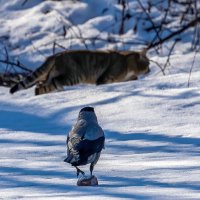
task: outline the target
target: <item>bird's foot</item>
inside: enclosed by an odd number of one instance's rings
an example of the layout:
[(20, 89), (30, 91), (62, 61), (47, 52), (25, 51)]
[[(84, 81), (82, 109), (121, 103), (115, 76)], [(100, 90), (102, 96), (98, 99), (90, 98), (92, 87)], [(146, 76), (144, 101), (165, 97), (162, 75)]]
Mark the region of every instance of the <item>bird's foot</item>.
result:
[(85, 176), (85, 173), (81, 170), (79, 168), (75, 168), (77, 169), (77, 178), (78, 178), (80, 173), (83, 175), (81, 176)]

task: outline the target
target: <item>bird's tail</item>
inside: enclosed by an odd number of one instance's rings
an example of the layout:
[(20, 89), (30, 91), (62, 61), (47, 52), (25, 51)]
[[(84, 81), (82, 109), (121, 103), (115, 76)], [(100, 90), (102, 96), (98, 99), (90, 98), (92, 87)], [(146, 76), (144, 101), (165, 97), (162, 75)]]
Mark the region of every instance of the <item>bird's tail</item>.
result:
[(74, 155), (70, 154), (69, 154), (65, 160), (64, 158), (64, 162), (66, 162), (72, 164), (78, 161), (78, 160)]
[(69, 157), (68, 157), (64, 159), (64, 162), (70, 163), (70, 161)]
[(72, 158), (68, 156), (68, 157), (64, 159), (64, 162), (71, 163), (70, 160), (71, 162)]

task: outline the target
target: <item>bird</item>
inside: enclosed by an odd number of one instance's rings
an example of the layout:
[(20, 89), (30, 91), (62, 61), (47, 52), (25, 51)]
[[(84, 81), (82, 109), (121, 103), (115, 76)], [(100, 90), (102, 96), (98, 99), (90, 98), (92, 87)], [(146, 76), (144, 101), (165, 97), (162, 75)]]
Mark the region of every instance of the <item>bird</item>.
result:
[(104, 147), (105, 139), (104, 131), (103, 130), (98, 123), (96, 114), (93, 107), (85, 107), (80, 110), (80, 111), (76, 122), (69, 133), (68, 133), (66, 142), (67, 150), (67, 158), (63, 161), (70, 164), (76, 168), (77, 176), (78, 178), (80, 173), (84, 176), (86, 172), (84, 172), (77, 167), (80, 166), (90, 164), (90, 174), (92, 178), (92, 176), (93, 170), (100, 157), (101, 152)]

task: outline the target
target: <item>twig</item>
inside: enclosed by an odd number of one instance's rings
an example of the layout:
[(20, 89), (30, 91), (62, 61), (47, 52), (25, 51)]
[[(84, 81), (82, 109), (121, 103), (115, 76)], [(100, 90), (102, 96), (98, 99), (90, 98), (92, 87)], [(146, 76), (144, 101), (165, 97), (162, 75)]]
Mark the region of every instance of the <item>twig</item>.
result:
[(31, 72), (33, 71), (25, 67), (21, 66), (19, 62), (17, 63), (12, 62), (7, 60), (0, 60), (0, 63), (3, 63), (8, 65), (12, 65), (24, 70), (30, 72)]
[(149, 61), (154, 63), (159, 67), (163, 74), (164, 75), (165, 75), (164, 71), (161, 65), (156, 61), (149, 59)]
[(145, 8), (141, 2), (140, 0), (137, 0), (144, 13), (145, 13), (152, 25), (154, 32), (155, 30), (156, 36), (153, 40), (153, 43), (155, 39), (158, 38), (160, 41), (161, 39), (159, 33), (157, 30), (155, 25), (151, 17), (147, 12)]
[(35, 46), (31, 40), (29, 39), (30, 42), (33, 48), (34, 49), (42, 56), (46, 59), (45, 55), (37, 48)]
[(167, 59), (165, 64), (163, 68), (164, 74), (165, 76), (165, 70), (167, 66), (170, 62), (168, 61), (170, 61), (170, 57), (175, 46), (177, 42), (177, 40), (175, 40), (169, 51)]
[(188, 84), (187, 85), (189, 89), (190, 83), (191, 75), (194, 65), (197, 53), (199, 50), (196, 50), (195, 53), (192, 63), (192, 65), (191, 65), (188, 79)]
[[(64, 38), (60, 39), (57, 39), (57, 43), (59, 42), (68, 41), (66, 40), (72, 41), (74, 39), (86, 40), (93, 41), (99, 41), (113, 43), (113, 44), (118, 43), (123, 43), (123, 41), (119, 39), (115, 39), (113, 36), (112, 38), (110, 37), (105, 38), (95, 37), (97, 36), (93, 37), (81, 37), (78, 36), (74, 37), (69, 37), (62, 39)], [(130, 45), (146, 45), (146, 42), (145, 41), (141, 41), (137, 40), (139, 41), (132, 41), (124, 42), (125, 44)], [(51, 41), (42, 45), (40, 46), (45, 46), (53, 44), (54, 42)]]
[[(79, 37), (82, 38), (82, 33), (79, 27), (80, 26), (74, 25), (71, 21), (67, 21), (67, 23), (64, 18), (63, 20), (63, 16), (62, 18), (59, 19), (61, 20), (57, 19), (59, 21), (63, 21), (61, 22), (68, 26), (68, 32), (71, 31), (75, 34), (74, 35), (78, 36), (79, 33)], [(88, 49), (88, 45), (86, 44), (85, 40), (80, 41), (83, 43), (86, 49)], [(74, 27), (77, 29), (78, 33), (77, 35), (76, 31), (74, 31)], [(56, 11), (62, 16), (62, 12), (61, 14), (57, 9)]]
[(53, 43), (53, 56), (55, 53), (56, 46), (60, 47), (62, 49), (66, 50), (68, 49), (63, 46), (59, 44), (55, 41)]
[(24, 6), (28, 1), (29, 0), (24, 0), (24, 3), (23, 1), (22, 6)]
[(126, 1), (124, 0), (121, 1), (122, 9), (121, 23), (121, 25), (119, 31), (119, 35), (122, 35), (124, 33), (124, 29), (125, 15), (126, 5)]
[[(9, 59), (9, 57), (8, 52), (6, 47), (4, 47), (4, 48), (6, 55), (6, 61), (10, 60)], [(7, 63), (5, 71), (9, 70), (8, 69), (8, 65)]]

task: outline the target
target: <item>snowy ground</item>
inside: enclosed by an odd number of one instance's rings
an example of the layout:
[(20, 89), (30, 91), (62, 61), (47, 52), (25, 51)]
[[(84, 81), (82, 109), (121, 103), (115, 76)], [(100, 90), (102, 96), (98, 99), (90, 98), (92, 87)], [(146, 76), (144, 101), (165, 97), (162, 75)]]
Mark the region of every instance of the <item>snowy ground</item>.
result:
[[(65, 88), (67, 91), (38, 96), (34, 96), (34, 88), (11, 95), (7, 88), (0, 87), (0, 199), (6, 200), (23, 199), (79, 199), (83, 200), (104, 199), (150, 199), (155, 200), (176, 199), (183, 200), (200, 199), (200, 127), (200, 72), (199, 68), (200, 54), (196, 53), (196, 59), (189, 79), (189, 73), (195, 53), (189, 53), (189, 47), (187, 43), (182, 43), (173, 53), (171, 59), (171, 65), (166, 71), (167, 76), (163, 76), (159, 68), (151, 62), (151, 73), (137, 81), (99, 86), (89, 85), (82, 85)], [(13, 55), (20, 55), (20, 60), (32, 66), (36, 66), (45, 58), (37, 51), (37, 47), (46, 55), (52, 50), (52, 46), (46, 46), (42, 49), (42, 44), (55, 37), (51, 32), (59, 33), (51, 27), (56, 28), (55, 24), (60, 10), (73, 19), (75, 24), (82, 24), (85, 35), (93, 34), (105, 25), (112, 22), (112, 11), (109, 19), (108, 13), (103, 16), (99, 11), (104, 9), (105, 4), (100, 3), (95, 13), (96, 17), (92, 16), (92, 3), (88, 8), (85, 3), (73, 4), (66, 1), (60, 3), (49, 1), (30, 1), (22, 10), (20, 4), (24, 1), (16, 0), (11, 1), (0, 0), (1, 6), (0, 19), (2, 26), (0, 33), (5, 38), (5, 34), (9, 32), (9, 52)], [(88, 105), (94, 107), (100, 124), (105, 131), (106, 139), (106, 148), (102, 151), (102, 155), (94, 170), (94, 174), (98, 177), (99, 187), (76, 187), (77, 180), (75, 169), (62, 161), (66, 155), (65, 141), (67, 133), (75, 122), (80, 109)], [(167, 58), (163, 48), (163, 56), (157, 56), (152, 52), (148, 53), (151, 59), (164, 64)], [(74, 41), (72, 48), (83, 48), (79, 41)], [(46, 13), (53, 8), (55, 10), (50, 12), (48, 18), (50, 23), (46, 23)], [(107, 48), (106, 43), (100, 43), (98, 47)], [(36, 49), (27, 40), (31, 37)], [(33, 19), (34, 15), (34, 20), (30, 23), (25, 20)], [(91, 13), (85, 17), (84, 12)], [(126, 37), (132, 34), (127, 31)], [(88, 165), (84, 170), (89, 172)], [(105, 2), (110, 3), (115, 2), (110, 0)], [(190, 86), (188, 89), (188, 80), (190, 80)], [(20, 29), (23, 34), (19, 34)]]
[[(200, 140), (199, 131), (200, 101), (199, 80), (200, 72), (196, 72), (193, 76), (193, 87), (187, 88), (187, 74), (170, 75), (165, 77), (149, 77), (139, 81), (101, 86), (79, 86), (71, 87), (64, 92), (44, 95), (35, 97), (32, 89), (20, 92), (13, 96), (9, 95), (7, 89), (1, 87), (0, 98), (1, 121), (0, 138), (0, 155), (1, 159), (0, 174), (0, 199), (62, 199), (66, 198), (73, 199), (111, 199), (200, 199)], [(76, 177), (74, 168), (64, 163), (65, 153), (65, 143), (66, 135), (75, 121), (80, 109), (87, 105), (94, 106), (100, 123), (106, 133), (106, 148), (102, 153), (101, 158), (94, 171), (99, 180), (99, 187), (92, 187), (80, 188), (76, 186)]]

